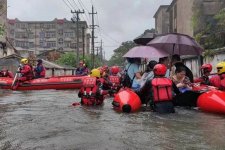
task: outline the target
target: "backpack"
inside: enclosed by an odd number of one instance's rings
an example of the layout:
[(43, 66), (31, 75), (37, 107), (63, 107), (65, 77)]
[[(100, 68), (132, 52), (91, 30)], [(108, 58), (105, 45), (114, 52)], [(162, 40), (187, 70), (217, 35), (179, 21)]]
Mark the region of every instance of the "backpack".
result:
[(124, 75), (121, 82), (124, 87), (132, 88), (130, 87), (132, 87), (132, 84), (135, 76), (135, 74), (131, 80), (128, 74), (128, 71), (131, 65), (131, 63), (128, 68), (124, 70)]

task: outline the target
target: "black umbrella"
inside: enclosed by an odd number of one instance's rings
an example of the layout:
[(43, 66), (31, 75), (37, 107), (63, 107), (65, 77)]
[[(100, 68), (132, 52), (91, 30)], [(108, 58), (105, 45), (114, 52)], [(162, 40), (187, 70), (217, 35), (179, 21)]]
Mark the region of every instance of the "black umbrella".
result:
[(156, 34), (154, 33), (148, 32), (146, 32), (144, 33), (133, 40), (136, 44), (143, 45), (147, 45), (148, 41), (149, 42), (156, 37)]

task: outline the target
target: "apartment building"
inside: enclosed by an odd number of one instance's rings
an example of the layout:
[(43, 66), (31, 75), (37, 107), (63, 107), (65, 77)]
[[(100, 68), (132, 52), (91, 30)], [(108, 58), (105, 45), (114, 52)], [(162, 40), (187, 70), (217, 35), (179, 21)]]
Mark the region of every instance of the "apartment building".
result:
[[(90, 52), (90, 35), (87, 30), (88, 27), (86, 21), (79, 21), (78, 26), (78, 35), (76, 32), (76, 23), (69, 21), (66, 19), (55, 19), (52, 21), (21, 21), (18, 19), (8, 19), (7, 37), (14, 47), (19, 51), (21, 55), (28, 53), (39, 54), (46, 51), (55, 49), (56, 50), (60, 50), (66, 52), (77, 52), (77, 47), (80, 53), (83, 53), (83, 46), (85, 55)], [(77, 43), (77, 35), (80, 41)]]
[[(167, 33), (169, 28), (169, 33), (176, 32), (186, 34), (192, 36), (195, 34), (197, 29), (194, 29), (192, 19), (194, 13), (197, 9), (201, 10), (203, 19), (201, 21), (205, 22), (210, 20), (218, 11), (225, 7), (225, 1), (223, 0), (173, 0), (171, 4), (168, 7), (166, 11), (165, 12), (166, 7), (162, 6), (160, 6), (154, 17), (155, 17), (156, 24), (155, 28), (158, 29), (158, 32)], [(168, 24), (163, 22), (167, 22), (167, 17), (169, 19), (169, 23), (168, 27), (167, 25)], [(159, 23), (157, 22), (161, 22), (161, 24)]]

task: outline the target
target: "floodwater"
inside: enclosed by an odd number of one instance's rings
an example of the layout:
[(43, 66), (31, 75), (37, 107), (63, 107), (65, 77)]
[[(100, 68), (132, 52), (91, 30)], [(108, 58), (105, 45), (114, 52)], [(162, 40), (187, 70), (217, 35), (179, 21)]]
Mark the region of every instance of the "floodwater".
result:
[(16, 91), (6, 91), (0, 90), (0, 150), (81, 150), (131, 150), (129, 149), (173, 150), (177, 149), (198, 150), (220, 150), (225, 149), (225, 117), (222, 115), (204, 113), (197, 110), (181, 108), (176, 108), (176, 114), (162, 115), (148, 111), (142, 111), (137, 113), (127, 114), (115, 112), (111, 107), (112, 98), (106, 99), (103, 106), (95, 107), (70, 106), (74, 101), (79, 102), (77, 95), (77, 91), (69, 90), (55, 90), (33, 91), (24, 92)]

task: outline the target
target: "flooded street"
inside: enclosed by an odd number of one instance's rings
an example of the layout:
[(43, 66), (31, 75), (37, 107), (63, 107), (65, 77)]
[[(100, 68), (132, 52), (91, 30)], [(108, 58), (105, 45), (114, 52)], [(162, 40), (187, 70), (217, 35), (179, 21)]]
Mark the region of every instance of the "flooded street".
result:
[(107, 149), (111, 150), (122, 149), (140, 149), (163, 150), (186, 149), (192, 150), (197, 149), (202, 149), (207, 150), (216, 149), (220, 150), (225, 149), (225, 117), (221, 115), (203, 113), (197, 110), (192, 110), (181, 108), (176, 108), (176, 114), (162, 115), (147, 111), (143, 111), (138, 113), (128, 114), (119, 113), (114, 111), (111, 106), (112, 98), (106, 99), (104, 105), (99, 107), (93, 107), (71, 106), (72, 103), (80, 100), (77, 96), (77, 91), (69, 90), (64, 91), (58, 90), (30, 91), (26, 92), (14, 91), (4, 91), (0, 90), (0, 149), (3, 150), (43, 150), (66, 150), (87, 149), (96, 150)]

